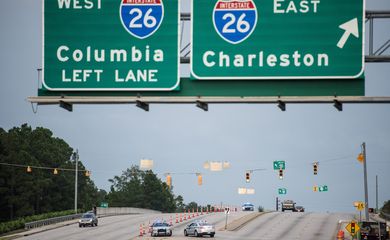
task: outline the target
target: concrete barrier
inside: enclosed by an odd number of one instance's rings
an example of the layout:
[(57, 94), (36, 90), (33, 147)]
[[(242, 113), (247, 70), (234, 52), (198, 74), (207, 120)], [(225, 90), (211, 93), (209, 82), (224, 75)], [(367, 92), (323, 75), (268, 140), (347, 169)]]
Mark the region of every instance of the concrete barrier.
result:
[(139, 214), (157, 214), (161, 213), (160, 211), (156, 211), (154, 210), (137, 208), (121, 207), (115, 207), (105, 208), (97, 207), (97, 214), (99, 217), (102, 216), (122, 215)]

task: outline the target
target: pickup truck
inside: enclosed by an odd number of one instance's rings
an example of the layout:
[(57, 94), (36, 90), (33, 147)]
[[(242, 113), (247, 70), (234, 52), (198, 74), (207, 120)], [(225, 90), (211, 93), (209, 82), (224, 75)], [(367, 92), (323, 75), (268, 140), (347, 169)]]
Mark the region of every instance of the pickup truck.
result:
[(282, 202), (282, 211), (284, 212), (286, 210), (290, 210), (294, 212), (296, 211), (295, 206), (296, 203), (294, 201), (290, 200), (286, 200)]

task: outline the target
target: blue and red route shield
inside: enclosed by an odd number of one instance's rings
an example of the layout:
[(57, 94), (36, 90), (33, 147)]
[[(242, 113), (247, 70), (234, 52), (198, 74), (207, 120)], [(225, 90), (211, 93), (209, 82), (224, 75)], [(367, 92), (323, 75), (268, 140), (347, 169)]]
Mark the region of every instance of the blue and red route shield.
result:
[(161, 24), (163, 20), (164, 16), (164, 9), (163, 0), (122, 0), (120, 7), (120, 17), (123, 25), (126, 30), (133, 36), (140, 39), (144, 39), (152, 35), (157, 31)]
[(240, 0), (236, 1), (226, 0), (219, 0), (215, 5), (213, 12), (213, 21), (215, 29), (219, 35), (226, 41), (233, 44), (237, 44), (243, 41), (249, 37), (252, 33), (256, 26), (258, 16), (256, 6), (252, 0)]

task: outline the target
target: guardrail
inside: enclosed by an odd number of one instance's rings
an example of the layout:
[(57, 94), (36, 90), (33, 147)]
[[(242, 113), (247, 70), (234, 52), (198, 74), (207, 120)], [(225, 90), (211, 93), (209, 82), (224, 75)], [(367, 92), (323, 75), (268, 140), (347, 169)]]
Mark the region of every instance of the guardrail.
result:
[(42, 220), (26, 223), (25, 224), (25, 229), (30, 229), (48, 225), (66, 221), (72, 220), (80, 218), (82, 214), (71, 214), (73, 215), (69, 215), (57, 217)]
[[(100, 217), (107, 216), (124, 215), (137, 214), (156, 213), (156, 214), (161, 212), (153, 210), (137, 208), (118, 207), (110, 208), (105, 208), (97, 207), (97, 216)], [(24, 228), (27, 230), (30, 229), (48, 225), (62, 222), (77, 219), (81, 217), (83, 213), (78, 213), (80, 214), (75, 214), (57, 217), (42, 220), (26, 223)]]
[(380, 216), (383, 216), (386, 220), (390, 221), (390, 214), (387, 214), (383, 212), (380, 212)]

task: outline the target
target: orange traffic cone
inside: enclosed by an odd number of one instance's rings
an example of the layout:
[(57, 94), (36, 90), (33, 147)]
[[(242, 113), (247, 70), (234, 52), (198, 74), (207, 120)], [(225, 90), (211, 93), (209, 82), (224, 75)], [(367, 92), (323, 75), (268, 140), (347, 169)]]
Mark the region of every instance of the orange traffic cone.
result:
[(183, 220), (182, 217), (182, 213), (180, 213), (180, 222), (184, 221)]
[(339, 231), (337, 235), (337, 239), (344, 239), (344, 231), (343, 230), (339, 230)]
[(176, 222), (174, 223), (179, 223), (178, 218), (178, 214), (176, 212)]
[(184, 213), (184, 220), (186, 221), (187, 220), (186, 213), (185, 211)]
[(143, 228), (141, 223), (140, 225), (139, 232), (139, 236), (143, 236)]

